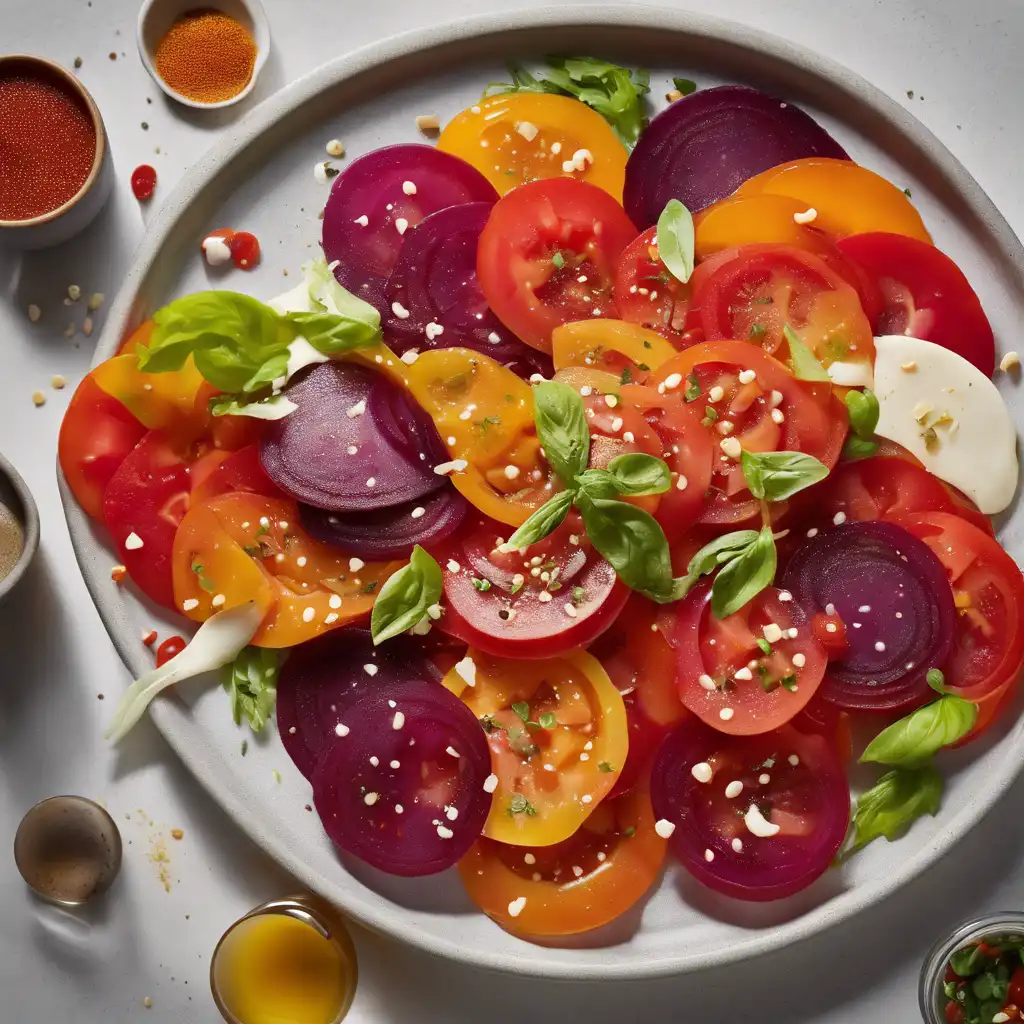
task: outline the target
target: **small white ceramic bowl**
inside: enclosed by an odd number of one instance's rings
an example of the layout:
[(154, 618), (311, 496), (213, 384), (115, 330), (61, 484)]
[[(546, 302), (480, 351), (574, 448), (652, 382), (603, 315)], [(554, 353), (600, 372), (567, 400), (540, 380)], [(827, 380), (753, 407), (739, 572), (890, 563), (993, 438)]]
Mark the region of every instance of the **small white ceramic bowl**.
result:
[(24, 250), (47, 248), (69, 240), (92, 222), (109, 196), (113, 180), (113, 171), (109, 145), (99, 110), (88, 91), (73, 74), (54, 62), (28, 54), (0, 55), (0, 72), (22, 72), (29, 76), (49, 79), (79, 98), (91, 118), (96, 138), (96, 149), (90, 173), (77, 193), (61, 206), (39, 216), (22, 220), (0, 220), (0, 247)]
[(0, 454), (0, 500), (11, 512), (21, 525), (23, 532), (22, 550), (17, 562), (9, 574), (0, 580), (0, 601), (11, 593), (24, 576), (38, 549), (40, 534), (39, 514), (33, 497), (26, 483), (10, 463)]
[[(269, 54), (271, 41), (269, 23), (260, 0), (144, 0), (139, 14), (137, 26), (137, 45), (143, 64), (155, 82), (168, 97), (183, 105), (202, 110), (216, 109), (234, 105), (251, 93)], [(188, 98), (169, 87), (159, 74), (155, 64), (155, 53), (160, 42), (172, 26), (182, 15), (200, 9), (218, 11), (235, 19), (247, 29), (255, 42), (257, 52), (252, 74), (248, 84), (236, 96), (214, 103), (204, 103)]]

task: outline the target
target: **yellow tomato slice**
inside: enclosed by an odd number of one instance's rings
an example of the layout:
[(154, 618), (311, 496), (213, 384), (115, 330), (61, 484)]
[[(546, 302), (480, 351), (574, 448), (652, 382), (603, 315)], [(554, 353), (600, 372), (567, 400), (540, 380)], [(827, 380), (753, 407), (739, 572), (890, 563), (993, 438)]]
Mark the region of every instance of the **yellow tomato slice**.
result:
[(574, 98), (548, 94), (511, 93), (488, 97), (457, 115), (445, 128), (438, 141), (438, 147), (469, 162), (488, 178), (500, 195), (525, 182), (552, 177), (573, 177), (601, 187), (621, 203), (627, 152), (606, 121), (588, 106)]
[(794, 214), (803, 214), (807, 208), (806, 203), (788, 196), (769, 194), (731, 195), (695, 215), (695, 257), (699, 262), (718, 252), (756, 243), (783, 244), (814, 252), (821, 247), (820, 234), (812, 229), (801, 225), (794, 220)]
[(552, 335), (552, 355), (556, 371), (571, 366), (613, 371), (620, 374), (623, 365), (631, 363), (633, 369), (645, 372), (655, 369), (676, 355), (677, 351), (664, 337), (652, 331), (625, 321), (606, 319), (595, 319), (567, 324), (557, 328)]
[(338, 549), (310, 538), (299, 524), (296, 502), (236, 491), (189, 510), (179, 526), (174, 541), (173, 568), (175, 602), (189, 618), (202, 623), (215, 612), (254, 600), (269, 609), (252, 643), (264, 647), (291, 647), (369, 614), (379, 588), (402, 563), (356, 563)]
[(531, 387), (510, 370), (486, 356), (468, 349), (453, 348), (425, 351), (405, 370), (404, 383), (412, 395), (431, 417), (454, 462), (464, 460), (450, 475), (455, 486), (477, 509), (497, 521), (514, 526), (520, 525), (552, 495), (557, 484), (546, 461), (542, 458), (535, 428)]
[(475, 683), (471, 688), (456, 669), (445, 676), (444, 685), (463, 700), (487, 729), (494, 773), (499, 781), (483, 834), (496, 841), (523, 846), (549, 846), (572, 836), (614, 786), (628, 753), (628, 728), (623, 699), (598, 661), (582, 650), (553, 658), (533, 660), (504, 659), (488, 656), (471, 648), (466, 654), (475, 664)]
[(177, 425), (193, 417), (196, 397), (204, 381), (190, 356), (181, 370), (162, 373), (145, 373), (138, 368), (137, 346), (147, 344), (155, 325), (151, 320), (142, 324), (122, 345), (118, 354), (99, 365), (92, 372), (93, 379), (104, 392), (120, 401), (146, 428), (155, 429)]
[(735, 194), (738, 198), (766, 193), (796, 199), (807, 209), (813, 208), (817, 214), (813, 222), (815, 228), (841, 237), (875, 231), (903, 234), (928, 243), (932, 240), (920, 216), (903, 191), (873, 171), (847, 161), (825, 158), (805, 158), (767, 170), (745, 182)]

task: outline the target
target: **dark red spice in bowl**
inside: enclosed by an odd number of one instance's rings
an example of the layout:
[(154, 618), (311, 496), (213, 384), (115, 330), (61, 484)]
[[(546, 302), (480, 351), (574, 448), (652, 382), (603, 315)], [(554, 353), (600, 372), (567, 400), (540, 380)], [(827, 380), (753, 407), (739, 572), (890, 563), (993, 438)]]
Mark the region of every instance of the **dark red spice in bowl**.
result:
[(87, 105), (62, 78), (38, 64), (13, 62), (0, 67), (0, 221), (26, 221), (57, 210), (76, 196), (87, 182), (95, 162), (97, 146), (96, 126)]

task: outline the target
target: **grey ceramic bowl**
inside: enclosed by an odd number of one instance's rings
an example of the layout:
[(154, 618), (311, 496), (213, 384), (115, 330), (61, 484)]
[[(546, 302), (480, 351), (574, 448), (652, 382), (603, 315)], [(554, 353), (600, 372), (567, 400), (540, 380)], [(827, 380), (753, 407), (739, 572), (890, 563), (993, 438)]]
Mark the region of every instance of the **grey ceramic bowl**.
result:
[(0, 220), (0, 247), (25, 250), (46, 248), (63, 243), (78, 234), (94, 220), (109, 196), (113, 180), (113, 170), (110, 149), (101, 115), (91, 95), (74, 75), (54, 62), (28, 54), (0, 55), (0, 73), (22, 72), (52, 80), (79, 98), (91, 118), (96, 138), (96, 151), (89, 175), (77, 193), (60, 207), (39, 216), (23, 220)]
[(0, 503), (8, 507), (21, 524), (24, 534), (21, 554), (12, 571), (5, 577), (0, 580), (0, 602), (13, 590), (24, 575), (38, 548), (40, 532), (38, 511), (34, 500), (24, 480), (4, 457), (0, 454)]

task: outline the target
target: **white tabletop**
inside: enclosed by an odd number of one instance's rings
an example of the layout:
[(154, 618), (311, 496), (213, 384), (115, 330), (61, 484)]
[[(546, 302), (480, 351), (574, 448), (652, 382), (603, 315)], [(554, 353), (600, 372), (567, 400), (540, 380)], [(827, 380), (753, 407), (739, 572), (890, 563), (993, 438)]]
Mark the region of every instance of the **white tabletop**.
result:
[[(115, 890), (89, 917), (70, 917), (31, 901), (8, 852), (0, 855), (0, 1018), (6, 1024), (118, 1024), (143, 1018), (157, 1024), (216, 1021), (207, 981), (209, 954), (225, 927), (258, 902), (295, 890), (295, 884), (241, 835), (180, 765), (148, 721), (115, 754), (99, 734), (127, 678), (86, 593), (68, 540), (54, 477), (56, 439), (63, 408), (90, 361), (92, 340), (63, 334), (70, 321), (83, 322), (82, 303), (67, 308), (62, 301), (70, 284), (113, 296), (151, 214), (131, 197), (127, 179), (135, 164), (150, 162), (159, 170), (158, 201), (239, 111), (185, 117), (167, 105), (137, 59), (133, 34), (138, 0), (0, 0), (0, 50), (39, 53), (69, 66), (81, 56), (80, 74), (104, 113), (118, 176), (113, 200), (92, 230), (64, 248), (20, 258), (0, 253), (0, 449), (17, 465), (37, 497), (42, 519), (42, 549), (29, 578), (3, 607), (0, 625), (0, 846), (8, 851), (18, 822), (31, 803), (55, 793), (75, 792), (103, 800), (121, 825), (126, 846), (124, 870)], [(959, 919), (990, 909), (1018, 908), (1024, 893), (1024, 781), (946, 859), (885, 904), (808, 944), (740, 967), (640, 985), (578, 986), (500, 977), (445, 964), (356, 929), (362, 979), (349, 1020), (354, 1024), (418, 1024), (573, 1019), (593, 1022), (662, 1021), (854, 1024), (915, 1021), (919, 965), (932, 939)], [(1016, 0), (771, 0), (690, 0), (689, 7), (751, 23), (825, 53), (859, 72), (912, 110), (965, 163), (1020, 234), (1024, 230), (1019, 161), (1022, 120), (1024, 9)], [(324, 0), (265, 0), (274, 46), (253, 102), (342, 52), (405, 30), (503, 6), (497, 0), (347, 3)], [(45, 406), (34, 409), (30, 395), (39, 388), (49, 396)], [(42, 307), (41, 323), (28, 323), (28, 303)], [(50, 389), (53, 374), (68, 378), (67, 391)]]

